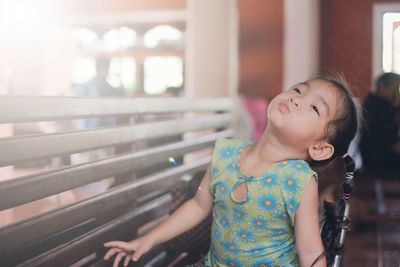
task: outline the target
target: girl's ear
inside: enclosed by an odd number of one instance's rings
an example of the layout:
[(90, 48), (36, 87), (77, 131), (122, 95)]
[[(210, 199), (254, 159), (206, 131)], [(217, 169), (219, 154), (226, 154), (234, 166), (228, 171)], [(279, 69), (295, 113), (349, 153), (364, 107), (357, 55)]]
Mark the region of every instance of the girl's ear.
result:
[(331, 158), (334, 153), (334, 147), (330, 144), (326, 142), (322, 142), (324, 143), (318, 143), (311, 146), (308, 150), (310, 156), (312, 160), (318, 161), (325, 160)]

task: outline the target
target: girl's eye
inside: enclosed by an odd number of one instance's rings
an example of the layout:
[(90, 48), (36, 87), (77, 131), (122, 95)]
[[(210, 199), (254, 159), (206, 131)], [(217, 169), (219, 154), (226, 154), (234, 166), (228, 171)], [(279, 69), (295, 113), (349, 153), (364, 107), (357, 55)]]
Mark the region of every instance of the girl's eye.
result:
[(318, 108), (314, 105), (311, 106), (314, 111), (318, 114), (319, 117), (320, 114)]
[(295, 91), (299, 94), (301, 94), (301, 91), (297, 88), (293, 88), (294, 92)]

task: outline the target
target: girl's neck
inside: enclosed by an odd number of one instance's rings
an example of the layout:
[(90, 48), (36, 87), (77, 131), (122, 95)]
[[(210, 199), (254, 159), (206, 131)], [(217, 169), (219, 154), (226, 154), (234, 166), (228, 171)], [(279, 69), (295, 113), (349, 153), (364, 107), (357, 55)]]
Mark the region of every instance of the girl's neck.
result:
[(279, 134), (274, 134), (273, 130), (267, 127), (264, 133), (256, 144), (250, 152), (249, 156), (257, 161), (263, 162), (269, 165), (273, 165), (279, 162), (290, 159), (300, 159), (304, 157), (291, 145), (283, 142), (279, 137)]
[(258, 175), (272, 170), (276, 167), (278, 163), (290, 159), (300, 159), (299, 152), (293, 149), (297, 147), (293, 145), (286, 144), (281, 140), (279, 138), (280, 134), (273, 133), (266, 129), (263, 134), (259, 140), (256, 144), (251, 146), (240, 154), (240, 162), (239, 162), (242, 172), (249, 176), (254, 175)]

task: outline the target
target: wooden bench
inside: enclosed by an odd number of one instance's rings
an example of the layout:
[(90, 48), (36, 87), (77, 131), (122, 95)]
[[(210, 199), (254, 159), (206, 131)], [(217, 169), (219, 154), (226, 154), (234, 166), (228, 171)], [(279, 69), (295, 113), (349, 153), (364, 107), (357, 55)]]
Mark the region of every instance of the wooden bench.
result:
[[(42, 169), (33, 174), (13, 178), (0, 183), (0, 211), (10, 209), (108, 178), (114, 177), (114, 184), (105, 191), (27, 219), (0, 228), (0, 266), (112, 266), (112, 261), (106, 262), (102, 260), (105, 250), (102, 243), (111, 240), (130, 240), (148, 231), (157, 225), (182, 201), (188, 198), (187, 187), (193, 182), (192, 177), (201, 177), (210, 161), (210, 156), (182, 163), (180, 159), (176, 165), (167, 161), (170, 157), (178, 159), (188, 154), (212, 147), (216, 139), (232, 137), (233, 101), (228, 98), (207, 98), (199, 99), (177, 98), (89, 98), (1, 96), (0, 101), (0, 123), (15, 125), (28, 122), (65, 121), (83, 120), (92, 117), (114, 116), (118, 120), (113, 126), (91, 129), (73, 129), (61, 132), (12, 136), (0, 139), (0, 167), (11, 166), (17, 169), (27, 163), (59, 157), (70, 158), (70, 155), (114, 146), (115, 153), (99, 160), (62, 166), (52, 166), (51, 170)], [(180, 259), (184, 258), (182, 240), (176, 239), (169, 243), (158, 246), (134, 266), (158, 266), (179, 265)], [(205, 130), (209, 132), (189, 139), (182, 137), (188, 133)], [(153, 121), (139, 120), (146, 114), (153, 114)], [(180, 137), (171, 142), (165, 139), (171, 136)], [(175, 118), (161, 115), (176, 114)], [(142, 146), (136, 146), (139, 141)]]
[(354, 266), (398, 266), (400, 259), (400, 202), (400, 172), (397, 170), (383, 169), (368, 169), (355, 174), (356, 185), (352, 202), (352, 212), (353, 232), (347, 241), (348, 253), (345, 253), (345, 265)]

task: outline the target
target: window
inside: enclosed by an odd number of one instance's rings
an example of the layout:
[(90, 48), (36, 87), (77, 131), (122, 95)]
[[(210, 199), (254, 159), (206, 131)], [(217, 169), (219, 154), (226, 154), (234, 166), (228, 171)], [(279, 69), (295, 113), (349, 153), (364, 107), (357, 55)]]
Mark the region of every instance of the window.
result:
[(136, 63), (135, 59), (128, 57), (115, 57), (111, 59), (109, 73), (107, 80), (110, 85), (116, 88), (124, 88), (125, 91), (129, 93), (134, 93), (136, 86)]
[[(183, 39), (184, 31), (176, 27), (166, 24), (153, 24), (149, 25), (143, 24), (134, 25), (134, 24), (101, 29), (97, 26), (92, 29), (88, 27), (77, 28), (78, 52), (73, 65), (73, 83), (77, 85), (84, 84), (88, 82), (96, 77), (96, 61), (102, 58), (106, 58), (109, 62), (109, 67), (106, 76), (107, 82), (113, 87), (123, 89), (127, 95), (152, 95), (163, 94), (169, 87), (182, 88), (183, 82)], [(182, 24), (178, 27), (182, 28)]]
[(126, 49), (135, 45), (136, 41), (136, 33), (133, 29), (126, 27), (120, 27), (120, 28), (108, 30), (103, 36), (103, 39), (104, 51), (115, 51), (122, 50)]
[(168, 87), (181, 87), (183, 83), (183, 68), (182, 59), (177, 57), (162, 57), (159, 56), (155, 57), (149, 57), (145, 60), (144, 65), (144, 90), (146, 94), (163, 94)]
[(83, 84), (89, 82), (92, 78), (96, 76), (96, 71), (95, 60), (94, 58), (86, 57), (78, 57), (74, 60), (72, 69), (73, 73), (72, 74), (72, 78), (73, 84)]
[(86, 48), (90, 49), (90, 48), (94, 47), (94, 46), (98, 39), (98, 37), (97, 33), (89, 29), (85, 28), (81, 28), (77, 30), (77, 31), (79, 43), (80, 45), (83, 49)]
[(0, 26), (3, 30), (0, 43), (3, 53), (1, 68), (3, 75), (3, 88), (2, 92), (15, 94), (65, 96), (75, 95), (77, 88), (83, 88), (86, 83), (96, 82), (95, 78), (99, 77), (97, 65), (100, 59), (109, 61), (107, 67), (102, 69), (107, 71), (103, 76), (109, 84), (123, 90), (126, 96), (142, 96), (146, 94), (162, 94), (166, 88), (176, 86), (180, 89), (184, 81), (184, 43), (186, 10), (137, 11), (129, 13), (116, 14), (112, 12), (108, 14), (54, 16), (53, 12), (40, 5), (36, 6), (14, 3), (19, 1), (8, 1), (6, 14), (0, 19), (3, 23)]
[(391, 71), (395, 72), (400, 73), (400, 13), (385, 13), (383, 16), (383, 52), (382, 61), (383, 71), (387, 72), (391, 72)]
[(154, 48), (158, 46), (171, 47), (176, 47), (178, 48), (182, 46), (182, 39), (183, 33), (177, 29), (171, 26), (167, 25), (159, 25), (146, 32), (144, 36), (144, 46), (148, 48)]
[(143, 46), (152, 50), (157, 54), (163, 54), (161, 55), (145, 57), (144, 62), (144, 93), (149, 95), (162, 94), (170, 87), (178, 88), (183, 86), (183, 62), (182, 57), (169, 55), (168, 51), (175, 52), (183, 48), (183, 32), (169, 25), (158, 25), (147, 31), (144, 35), (143, 42)]
[(400, 3), (379, 3), (374, 5), (373, 14), (373, 50), (372, 81), (383, 72), (393, 72), (400, 73)]

